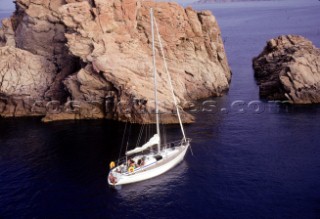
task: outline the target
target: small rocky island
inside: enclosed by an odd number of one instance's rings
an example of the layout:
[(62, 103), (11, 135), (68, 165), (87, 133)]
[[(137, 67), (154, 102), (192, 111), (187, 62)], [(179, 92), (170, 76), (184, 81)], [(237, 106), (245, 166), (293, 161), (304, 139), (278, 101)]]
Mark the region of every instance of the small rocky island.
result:
[(305, 104), (320, 103), (320, 49), (315, 47), (310, 41), (301, 36), (286, 35), (270, 40), (267, 45), (259, 56), (253, 59), (253, 66), (258, 84), (260, 88), (260, 97), (270, 100), (286, 100), (294, 104)]
[[(153, 7), (161, 36), (164, 41), (164, 47), (174, 83), (175, 91), (181, 106), (185, 108), (189, 107), (191, 102), (198, 99), (221, 95), (228, 90), (231, 76), (218, 24), (214, 16), (208, 11), (197, 12), (190, 8), (184, 8), (175, 3), (132, 0), (15, 0), (16, 10), (11, 18), (4, 19), (0, 31), (0, 115), (4, 117), (42, 116), (44, 121), (75, 119), (96, 119), (103, 118), (142, 123), (154, 122), (152, 112), (154, 108), (152, 69), (150, 20), (149, 9)], [(166, 76), (160, 56), (158, 56), (159, 86), (160, 111), (170, 112), (173, 108)], [(162, 115), (163, 122), (172, 123), (178, 120), (170, 113)], [(184, 112), (184, 120), (190, 123), (193, 117)], [(157, 53), (159, 53), (159, 44), (157, 44)]]

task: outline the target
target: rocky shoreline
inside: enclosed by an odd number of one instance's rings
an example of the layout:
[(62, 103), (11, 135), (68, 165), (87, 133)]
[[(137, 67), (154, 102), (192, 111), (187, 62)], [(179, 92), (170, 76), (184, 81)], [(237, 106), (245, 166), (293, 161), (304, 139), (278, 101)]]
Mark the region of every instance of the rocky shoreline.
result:
[[(187, 109), (194, 100), (214, 96), (221, 96), (228, 90), (231, 77), (231, 73), (226, 56), (219, 26), (214, 16), (209, 11), (197, 12), (190, 8), (184, 8), (175, 3), (147, 2), (136, 0), (117, 1), (119, 0), (90, 0), (17, 0), (15, 13), (9, 18), (3, 20), (0, 32), (0, 113), (1, 117), (43, 116), (43, 121), (78, 119), (110, 119), (140, 123), (148, 123), (153, 121), (153, 96), (150, 27), (149, 8), (153, 7), (162, 37), (177, 96), (182, 107)], [(175, 123), (178, 119), (171, 113), (174, 105), (166, 100), (171, 99), (160, 57), (158, 57), (159, 83), (159, 96), (164, 123)], [(184, 122), (192, 122), (194, 117), (184, 112)]]
[(307, 104), (320, 103), (320, 49), (315, 47), (309, 40), (301, 36), (285, 35), (268, 41), (266, 46), (260, 55), (253, 59), (253, 67), (255, 72), (255, 76), (260, 89), (260, 97), (270, 100), (284, 100), (294, 104)]

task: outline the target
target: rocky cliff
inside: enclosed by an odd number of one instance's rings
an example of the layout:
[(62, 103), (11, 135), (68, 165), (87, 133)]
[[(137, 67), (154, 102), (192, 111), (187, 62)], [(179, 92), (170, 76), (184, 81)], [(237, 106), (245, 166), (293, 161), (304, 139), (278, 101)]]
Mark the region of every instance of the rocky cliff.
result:
[[(1, 116), (28, 116), (35, 115), (44, 116), (43, 121), (71, 119), (83, 119), (106, 118), (140, 123), (153, 121), (153, 113), (154, 107), (152, 70), (151, 33), (149, 9), (154, 8), (155, 16), (163, 42), (164, 48), (176, 95), (182, 108), (187, 108), (196, 99), (222, 95), (228, 89), (231, 75), (226, 57), (219, 27), (215, 18), (209, 11), (197, 12), (190, 8), (185, 9), (175, 3), (165, 3), (149, 1), (128, 0), (16, 0), (16, 10), (11, 18), (2, 20), (0, 32), (0, 112)], [(159, 92), (160, 108), (164, 122), (170, 123), (178, 121), (172, 113), (173, 108), (166, 74), (160, 53), (159, 42), (157, 42), (157, 67), (159, 74)], [(189, 122), (194, 119), (184, 112), (184, 120)]]
[(287, 35), (276, 38), (269, 41), (261, 54), (253, 60), (253, 66), (258, 84), (260, 88), (260, 96), (267, 99), (274, 100), (286, 100), (292, 103), (301, 104), (320, 103), (320, 49), (315, 47), (312, 42), (300, 36)]

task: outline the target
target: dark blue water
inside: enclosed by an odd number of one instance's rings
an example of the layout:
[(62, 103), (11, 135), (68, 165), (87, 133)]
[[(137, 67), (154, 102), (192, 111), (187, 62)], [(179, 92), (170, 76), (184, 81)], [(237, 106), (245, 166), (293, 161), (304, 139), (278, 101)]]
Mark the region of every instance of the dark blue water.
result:
[[(184, 162), (168, 173), (155, 179), (124, 187), (119, 192), (108, 188), (106, 178), (109, 162), (117, 158), (125, 124), (107, 121), (84, 121), (43, 124), (37, 119), (0, 119), (0, 218), (171, 218), (210, 218), (225, 219), (242, 218), (273, 218), (320, 219), (320, 106), (290, 106), (259, 101), (258, 88), (255, 83), (251, 66), (251, 59), (262, 51), (266, 40), (279, 35), (291, 33), (304, 35), (320, 48), (320, 1), (289, 1), (250, 3), (234, 3), (200, 6), (214, 11), (222, 30), (229, 61), (233, 71), (233, 78), (229, 94), (221, 98), (215, 98), (203, 104), (199, 101), (196, 123), (186, 127), (188, 135), (193, 139), (192, 147), (195, 155), (188, 154)], [(170, 134), (168, 138), (179, 134), (178, 126), (171, 126), (166, 128)], [(132, 135), (139, 128), (134, 126)]]

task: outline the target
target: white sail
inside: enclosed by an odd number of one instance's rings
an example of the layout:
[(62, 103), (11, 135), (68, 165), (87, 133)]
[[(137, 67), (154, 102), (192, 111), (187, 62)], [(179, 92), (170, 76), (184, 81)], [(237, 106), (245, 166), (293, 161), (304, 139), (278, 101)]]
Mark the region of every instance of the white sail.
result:
[(143, 151), (155, 145), (159, 145), (160, 143), (160, 138), (158, 134), (156, 134), (151, 138), (150, 139), (150, 140), (142, 146), (141, 147), (137, 147), (134, 149), (130, 151), (127, 151), (126, 154), (127, 156), (135, 154)]

